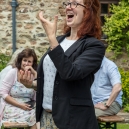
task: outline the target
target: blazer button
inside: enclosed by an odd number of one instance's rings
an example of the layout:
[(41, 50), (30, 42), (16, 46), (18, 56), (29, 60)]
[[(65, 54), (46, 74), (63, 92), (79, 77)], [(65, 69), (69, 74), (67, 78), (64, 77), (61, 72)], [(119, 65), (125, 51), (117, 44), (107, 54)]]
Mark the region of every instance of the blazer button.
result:
[(56, 99), (54, 100), (58, 100), (58, 96), (53, 97)]
[(60, 84), (58, 83), (60, 82), (56, 81), (56, 85)]

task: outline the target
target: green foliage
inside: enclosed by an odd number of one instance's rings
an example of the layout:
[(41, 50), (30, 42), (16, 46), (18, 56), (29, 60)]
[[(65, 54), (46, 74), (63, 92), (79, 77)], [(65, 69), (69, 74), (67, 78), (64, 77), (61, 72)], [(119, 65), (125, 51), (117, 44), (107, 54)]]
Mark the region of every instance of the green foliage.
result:
[(129, 104), (127, 104), (124, 109), (125, 112), (129, 112)]
[(5, 68), (10, 59), (10, 56), (6, 56), (5, 54), (0, 54), (0, 71), (4, 68)]
[(105, 19), (106, 21), (103, 27), (103, 31), (107, 36), (108, 38), (107, 39), (108, 45), (109, 43), (108, 50), (111, 51), (113, 50), (116, 57), (118, 56), (116, 55), (122, 54), (122, 51), (127, 52), (129, 55), (129, 0), (121, 0), (118, 5), (114, 5), (112, 4), (110, 8), (110, 12), (114, 13), (110, 16), (112, 17), (105, 16)]
[(122, 98), (123, 102), (123, 106), (126, 111), (129, 111), (129, 71), (126, 71), (120, 68), (119, 70), (121, 75), (122, 81), (122, 88), (123, 94)]

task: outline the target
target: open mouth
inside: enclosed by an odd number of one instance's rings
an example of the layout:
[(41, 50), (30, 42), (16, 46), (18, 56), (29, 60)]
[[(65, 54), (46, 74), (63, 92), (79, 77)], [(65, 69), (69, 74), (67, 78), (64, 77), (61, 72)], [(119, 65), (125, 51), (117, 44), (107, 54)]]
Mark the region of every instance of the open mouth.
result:
[(73, 15), (67, 15), (68, 19), (73, 18), (75, 16)]

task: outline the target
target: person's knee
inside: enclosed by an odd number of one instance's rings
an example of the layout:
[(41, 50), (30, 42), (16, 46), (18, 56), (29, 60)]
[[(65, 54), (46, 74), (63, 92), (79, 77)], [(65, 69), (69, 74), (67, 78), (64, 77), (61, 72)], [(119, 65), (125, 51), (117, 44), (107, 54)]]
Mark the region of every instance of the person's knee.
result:
[(100, 110), (101, 109), (96, 109), (95, 107), (95, 114), (97, 119), (100, 115), (100, 112), (99, 114)]
[(95, 108), (95, 114), (97, 119), (99, 116), (103, 116), (107, 113), (106, 112), (100, 109)]

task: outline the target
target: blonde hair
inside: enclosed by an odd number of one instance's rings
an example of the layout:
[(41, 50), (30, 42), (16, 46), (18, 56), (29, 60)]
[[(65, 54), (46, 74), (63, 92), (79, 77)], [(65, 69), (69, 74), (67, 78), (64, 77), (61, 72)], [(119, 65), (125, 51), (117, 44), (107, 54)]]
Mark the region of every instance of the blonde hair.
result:
[(20, 48), (16, 50), (13, 54), (10, 60), (7, 65), (7, 66), (10, 65), (14, 66), (15, 64), (15, 62), (17, 58), (18, 54), (24, 50), (24, 48)]

